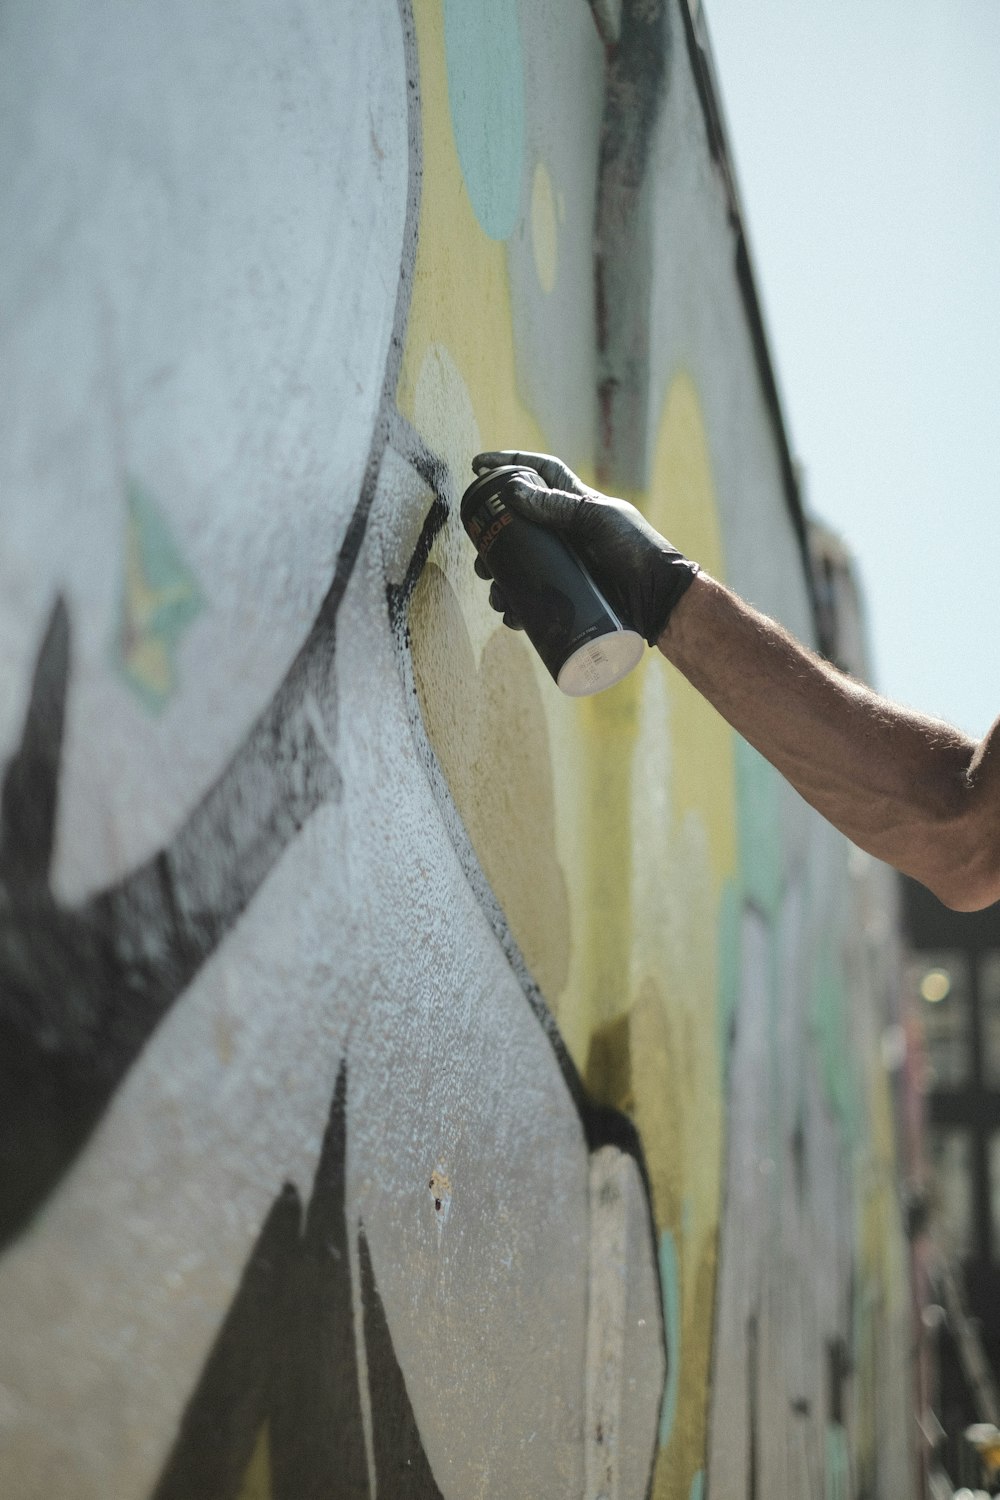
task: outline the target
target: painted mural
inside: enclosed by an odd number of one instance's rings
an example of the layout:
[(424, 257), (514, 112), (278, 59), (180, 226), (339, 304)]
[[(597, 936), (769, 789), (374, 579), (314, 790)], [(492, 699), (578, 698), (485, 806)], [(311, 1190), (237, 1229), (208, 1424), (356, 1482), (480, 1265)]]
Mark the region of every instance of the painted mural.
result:
[(0, 653), (0, 1492), (28, 1500), (306, 1500), (309, 1495), (427, 1500), (897, 1497), (912, 1492), (907, 1288), (883, 1033), (896, 1017), (892, 884), (820, 823), (653, 652), (619, 687), (588, 701), (561, 698), (522, 638), (497, 626), (456, 514), (474, 452), (507, 444), (560, 452), (578, 471), (635, 501), (683, 550), (833, 654), (838, 613), (822, 608), (752, 287), (703, 42), (686, 4), (451, 0), (205, 7), (14, 0), (0, 18), (7, 110), (0, 181)]

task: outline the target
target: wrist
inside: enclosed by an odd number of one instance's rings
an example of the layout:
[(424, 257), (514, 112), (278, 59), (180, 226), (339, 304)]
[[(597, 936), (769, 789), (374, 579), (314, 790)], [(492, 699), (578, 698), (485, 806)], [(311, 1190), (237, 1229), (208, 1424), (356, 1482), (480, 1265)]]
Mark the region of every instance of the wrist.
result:
[(714, 607), (715, 597), (722, 588), (712, 577), (699, 568), (671, 610), (666, 623), (656, 642), (656, 647), (674, 665), (683, 671), (686, 664), (696, 659), (698, 639), (710, 610)]

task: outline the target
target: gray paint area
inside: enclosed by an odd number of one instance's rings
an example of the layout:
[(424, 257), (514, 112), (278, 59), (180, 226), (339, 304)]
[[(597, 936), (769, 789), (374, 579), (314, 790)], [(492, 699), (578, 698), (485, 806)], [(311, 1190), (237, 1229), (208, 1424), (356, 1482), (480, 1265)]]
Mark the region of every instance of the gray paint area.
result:
[[(851, 1310), (843, 1294), (851, 1275), (842, 1260), (854, 1210), (848, 1177), (835, 1167), (839, 1152), (820, 1113), (774, 1128), (772, 1100), (789, 1109), (782, 1078), (785, 1061), (801, 1052), (801, 1042), (786, 1034), (776, 1054), (769, 1044), (770, 977), (775, 959), (782, 966), (784, 983), (795, 983), (789, 970), (801, 913), (789, 913), (782, 925), (784, 951), (775, 956), (768, 924), (750, 911), (744, 918), (741, 952), (743, 984), (733, 1052), (726, 1195), (726, 1229), (721, 1256), (717, 1308), (721, 1337), (715, 1349), (709, 1470), (718, 1493), (740, 1495), (758, 1492), (785, 1496), (823, 1494), (827, 1465), (823, 1424), (814, 1418), (828, 1406), (827, 1374), (832, 1350), (849, 1346)], [(800, 1159), (807, 1149), (813, 1160)]]

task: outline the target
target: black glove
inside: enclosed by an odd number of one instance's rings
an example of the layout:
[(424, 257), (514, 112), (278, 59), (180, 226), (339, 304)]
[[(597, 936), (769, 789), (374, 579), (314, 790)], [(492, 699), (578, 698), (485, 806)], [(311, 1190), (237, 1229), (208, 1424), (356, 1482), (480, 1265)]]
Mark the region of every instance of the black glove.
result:
[[(507, 464), (532, 469), (542, 482), (534, 486), (529, 478), (511, 482), (503, 497), (523, 518), (560, 533), (571, 546), (624, 624), (640, 632), (651, 646), (656, 646), (672, 610), (700, 569), (660, 536), (633, 505), (589, 488), (557, 457), (533, 453), (507, 451), (478, 454), (471, 463), (477, 475)], [(509, 609), (497, 583), (491, 585), (490, 602), (511, 628), (522, 628)], [(476, 570), (480, 577), (490, 578), (489, 569), (477, 557)]]

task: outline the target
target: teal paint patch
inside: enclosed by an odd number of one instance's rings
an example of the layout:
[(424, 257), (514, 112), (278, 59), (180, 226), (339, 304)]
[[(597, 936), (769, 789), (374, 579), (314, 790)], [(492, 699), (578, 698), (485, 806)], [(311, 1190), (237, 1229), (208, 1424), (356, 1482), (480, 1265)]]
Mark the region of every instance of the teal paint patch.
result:
[(695, 1475), (692, 1480), (689, 1496), (689, 1500), (704, 1500), (705, 1486), (705, 1475), (703, 1470), (699, 1470)]
[(449, 101), (453, 132), (467, 192), (480, 225), (491, 238), (505, 241), (517, 223), (521, 201), (524, 148), (525, 89), (517, 0), (444, 0), (444, 22)]
[(742, 911), (743, 907), (742, 894), (736, 882), (730, 879), (723, 887), (720, 898), (717, 929), (717, 987), (716, 1010), (718, 1053), (723, 1092), (727, 1071), (733, 1018), (736, 1010), (740, 983), (740, 952)]
[(124, 576), (118, 626), (109, 651), (113, 665), (150, 713), (160, 713), (174, 692), (177, 680), (175, 658), (181, 636), (205, 606), (197, 581), (182, 557), (165, 520), (152, 498), (135, 480), (128, 481)]
[(825, 1500), (850, 1500), (850, 1469), (849, 1454), (846, 1430), (838, 1423), (828, 1423), (826, 1431), (826, 1481), (824, 1491)]
[(659, 1444), (662, 1449), (669, 1443), (675, 1422), (679, 1387), (681, 1340), (679, 1265), (674, 1235), (666, 1229), (661, 1234), (658, 1253), (667, 1358), (667, 1378), (661, 1408), (659, 1432)]
[(768, 916), (775, 917), (779, 906), (783, 883), (781, 784), (778, 774), (748, 743), (736, 737), (736, 758), (738, 818), (741, 879), (745, 898), (755, 904)]

